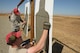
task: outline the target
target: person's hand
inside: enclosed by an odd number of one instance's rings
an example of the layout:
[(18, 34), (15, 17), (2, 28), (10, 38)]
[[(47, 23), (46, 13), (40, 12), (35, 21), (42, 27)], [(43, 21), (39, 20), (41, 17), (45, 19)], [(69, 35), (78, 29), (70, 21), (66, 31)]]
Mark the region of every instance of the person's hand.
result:
[(43, 27), (43, 29), (49, 30), (51, 25), (50, 24), (49, 22), (44, 22)]

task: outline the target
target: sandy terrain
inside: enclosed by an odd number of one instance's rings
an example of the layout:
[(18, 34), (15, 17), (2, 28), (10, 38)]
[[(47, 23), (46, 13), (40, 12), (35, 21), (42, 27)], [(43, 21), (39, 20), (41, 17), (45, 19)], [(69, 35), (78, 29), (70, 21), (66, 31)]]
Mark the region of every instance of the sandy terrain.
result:
[[(0, 14), (0, 53), (8, 53), (8, 48), (9, 50), (8, 46), (5, 41), (5, 38), (8, 33), (12, 31), (11, 28), (11, 23), (10, 23), (8, 18), (9, 14)], [(22, 18), (24, 18), (23, 14), (22, 13)]]
[[(53, 23), (53, 37), (57, 38), (57, 39), (65, 44), (79, 52), (80, 52), (80, 17), (78, 16), (68, 16), (70, 17), (66, 16), (54, 16)], [(69, 50), (68, 48), (64, 46), (64, 48), (62, 52), (63, 53), (75, 53), (77, 52), (73, 52), (70, 48)]]
[(11, 26), (9, 21), (8, 20), (8, 16), (0, 16), (0, 53), (8, 53), (8, 45), (6, 45), (5, 38), (6, 34), (8, 34), (11, 30)]
[[(5, 38), (8, 33), (12, 31), (11, 28), (11, 22), (9, 22), (8, 16), (10, 15), (8, 14), (0, 14), (0, 53), (8, 53), (8, 49), (9, 49), (8, 45), (6, 43)], [(22, 15), (22, 17), (23, 17), (23, 16)]]

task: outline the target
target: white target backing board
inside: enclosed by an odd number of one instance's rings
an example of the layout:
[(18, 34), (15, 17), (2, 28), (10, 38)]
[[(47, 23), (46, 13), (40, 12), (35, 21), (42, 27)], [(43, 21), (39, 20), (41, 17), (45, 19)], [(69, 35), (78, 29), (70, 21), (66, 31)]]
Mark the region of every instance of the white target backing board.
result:
[(28, 33), (28, 27), (30, 20), (30, 8), (31, 10), (30, 5), (30, 1), (26, 3), (25, 6), (25, 21), (28, 23), (25, 25), (24, 32), (26, 35), (27, 37)]
[[(48, 36), (49, 40), (49, 43), (48, 41), (49, 46), (48, 49), (48, 53), (52, 53), (52, 28), (53, 24), (52, 26), (53, 20), (53, 8), (54, 0), (36, 0), (35, 5), (35, 13), (34, 18), (35, 22), (33, 23), (35, 23), (34, 27), (35, 29), (34, 33), (36, 36), (35, 37), (37, 41), (38, 42), (41, 36), (43, 29), (43, 23), (46, 22), (50, 22), (51, 26), (50, 30), (49, 31), (49, 35), (48, 33), (49, 37)], [(45, 45), (45, 47), (46, 47), (46, 46)]]
[[(38, 2), (39, 4), (39, 9), (34, 18), (36, 17), (36, 41), (38, 42), (40, 39), (43, 32), (43, 23), (45, 22), (49, 22), (49, 15), (45, 10), (45, 0), (41, 0)], [(48, 51), (48, 47), (46, 48), (46, 46), (43, 47), (47, 49), (44, 50), (47, 51)], [(47, 43), (45, 42), (47, 45), (48, 46), (49, 44), (48, 45), (49, 41), (48, 43), (48, 37), (47, 39)], [(35, 6), (36, 9), (38, 8)], [(37, 1), (35, 2), (37, 3)], [(38, 4), (34, 4), (36, 5)], [(35, 10), (35, 11), (36, 11), (36, 10)]]

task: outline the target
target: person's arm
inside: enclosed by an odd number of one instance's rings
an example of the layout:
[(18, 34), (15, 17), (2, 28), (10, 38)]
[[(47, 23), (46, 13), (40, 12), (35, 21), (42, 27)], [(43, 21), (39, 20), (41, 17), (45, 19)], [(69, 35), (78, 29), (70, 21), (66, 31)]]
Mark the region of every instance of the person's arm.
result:
[(19, 5), (18, 3), (17, 8), (24, 2), (24, 0), (20, 0)]
[(28, 53), (35, 53), (41, 50), (44, 46), (47, 36), (48, 30), (43, 30), (43, 33), (41, 38), (37, 44), (37, 45), (34, 46), (28, 49)]
[(28, 53), (35, 53), (39, 51), (44, 47), (46, 39), (47, 39), (48, 31), (50, 27), (50, 24), (49, 23), (45, 23), (43, 28), (44, 28), (42, 35), (38, 43), (36, 43), (38, 44), (28, 49)]

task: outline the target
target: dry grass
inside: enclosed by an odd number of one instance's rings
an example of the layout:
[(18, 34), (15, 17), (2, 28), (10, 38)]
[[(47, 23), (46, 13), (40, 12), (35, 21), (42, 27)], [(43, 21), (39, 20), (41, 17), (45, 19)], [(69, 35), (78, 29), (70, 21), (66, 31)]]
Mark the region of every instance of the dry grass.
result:
[[(78, 16), (54, 16), (53, 21), (53, 37), (54, 37), (58, 39), (64, 43), (72, 48), (73, 48), (78, 51), (80, 52), (80, 40), (79, 42), (80, 38), (80, 17)], [(65, 50), (67, 53), (69, 52), (70, 53), (70, 51), (66, 51), (69, 49)]]
[(0, 16), (8, 16), (10, 14), (4, 14), (0, 13)]

